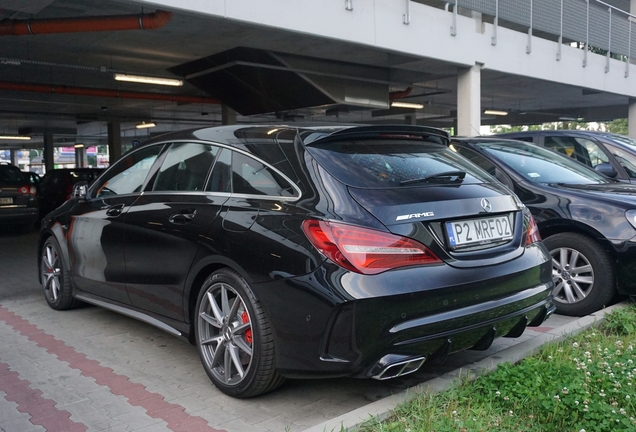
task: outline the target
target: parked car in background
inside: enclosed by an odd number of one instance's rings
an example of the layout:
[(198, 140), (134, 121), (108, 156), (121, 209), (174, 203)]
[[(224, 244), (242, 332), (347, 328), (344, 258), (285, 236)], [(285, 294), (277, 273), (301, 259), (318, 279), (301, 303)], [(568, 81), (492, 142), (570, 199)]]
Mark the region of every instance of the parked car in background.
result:
[(40, 217), (42, 217), (59, 206), (71, 197), (74, 185), (79, 182), (85, 181), (90, 183), (99, 176), (104, 169), (92, 168), (75, 168), (73, 169), (57, 169), (49, 170), (41, 179), (37, 185), (40, 208)]
[(463, 349), (487, 349), (497, 336), (519, 337), (527, 326), (540, 325), (553, 310), (551, 260), (529, 212), (513, 194), (492, 177), (448, 148), (449, 136), (441, 130), (415, 126), (351, 127), (340, 126), (303, 128), (284, 126), (225, 126), (166, 135), (130, 151), (89, 186), (76, 185), (76, 196), (48, 215), (42, 223), (39, 266), (45, 299), (53, 309), (69, 309), (82, 301), (118, 311), (195, 342), (205, 371), (220, 391), (235, 397), (251, 397), (277, 388), (286, 377), (369, 377), (387, 379), (414, 372), (426, 361)]
[(38, 218), (38, 203), (36, 189), (19, 169), (19, 168), (13, 165), (5, 163), (0, 163), (0, 225), (14, 225), (26, 228), (32, 227)]
[(456, 151), (484, 169), (510, 188), (530, 210), (538, 225), (540, 234), (552, 257), (555, 286), (555, 303), (560, 313), (571, 315), (586, 315), (607, 305), (617, 293), (636, 296), (636, 185), (612, 180), (566, 156), (530, 143), (494, 138), (478, 138), (453, 139), (451, 147)]
[(596, 170), (609, 177), (626, 182), (636, 183), (636, 140), (625, 136), (607, 132), (576, 130), (543, 130), (541, 131), (533, 131), (517, 132), (497, 135), (498, 137), (532, 142), (538, 145), (546, 147), (566, 155)]

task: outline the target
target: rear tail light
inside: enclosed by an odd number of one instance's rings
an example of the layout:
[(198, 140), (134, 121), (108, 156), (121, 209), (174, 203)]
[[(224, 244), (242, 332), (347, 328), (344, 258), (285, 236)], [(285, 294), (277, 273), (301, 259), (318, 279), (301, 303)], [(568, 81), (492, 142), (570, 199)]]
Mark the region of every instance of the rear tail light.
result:
[(542, 241), (540, 236), (538, 227), (533, 217), (530, 213), (524, 213), (524, 226), (527, 227), (526, 232), (526, 237), (525, 246), (529, 246), (531, 244)]
[(18, 193), (21, 195), (30, 195), (35, 196), (37, 192), (36, 187), (27, 185), (28, 186), (22, 186), (18, 188)]
[(71, 184), (67, 186), (66, 193), (66, 200), (67, 200), (71, 199), (73, 192), (74, 185), (72, 184)]
[(438, 264), (442, 262), (437, 256), (424, 245), (411, 239), (375, 230), (345, 224), (315, 220), (305, 220), (302, 226), (305, 233), (313, 245), (322, 253), (337, 264), (353, 272), (370, 275), (401, 267), (421, 265)]

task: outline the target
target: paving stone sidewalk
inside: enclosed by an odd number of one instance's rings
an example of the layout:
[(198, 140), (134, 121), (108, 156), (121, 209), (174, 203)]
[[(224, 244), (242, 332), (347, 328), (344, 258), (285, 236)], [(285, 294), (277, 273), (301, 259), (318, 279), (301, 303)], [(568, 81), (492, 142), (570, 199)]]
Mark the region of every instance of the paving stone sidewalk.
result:
[(389, 381), (343, 379), (337, 380), (291, 380), (276, 392), (249, 400), (238, 400), (225, 396), (212, 386), (202, 368), (195, 348), (187, 343), (137, 321), (94, 307), (62, 312), (52, 311), (41, 298), (0, 302), (0, 430), (21, 432), (28, 431), (218, 431), (237, 432), (302, 431), (358, 409), (408, 388), (489, 356), (549, 331), (561, 324), (565, 317), (553, 317), (542, 327), (530, 330), (518, 339), (500, 339), (486, 352), (469, 351), (451, 356), (443, 365), (429, 364), (419, 372), (403, 378)]
[(35, 255), (36, 233), (20, 236), (0, 233), (0, 432), (61, 431), (168, 431), (285, 432), (339, 430), (344, 415), (365, 416), (377, 409), (377, 404), (387, 404), (410, 388), (443, 377), (516, 346), (538, 340), (573, 319), (554, 315), (541, 327), (527, 330), (519, 339), (499, 338), (488, 351), (468, 351), (451, 355), (444, 364), (425, 364), (421, 370), (406, 377), (385, 381), (345, 379), (309, 380), (289, 380), (278, 390), (254, 399), (238, 400), (224, 395), (212, 385), (200, 364), (196, 348), (188, 343), (141, 322), (95, 307), (88, 306), (60, 313), (48, 308), (38, 285)]

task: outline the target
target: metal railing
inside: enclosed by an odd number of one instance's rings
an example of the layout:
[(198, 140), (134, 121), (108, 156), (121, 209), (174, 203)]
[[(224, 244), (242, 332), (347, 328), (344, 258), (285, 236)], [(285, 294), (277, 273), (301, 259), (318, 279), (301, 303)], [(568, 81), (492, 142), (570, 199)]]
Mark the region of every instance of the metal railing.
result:
[[(607, 56), (605, 71), (609, 72), (610, 58), (617, 58), (626, 61), (625, 76), (628, 76), (630, 59), (636, 58), (636, 22), (636, 16), (598, 0), (404, 0), (406, 4), (403, 19), (404, 24), (411, 24), (411, 14), (410, 3), (413, 1), (431, 6), (443, 4), (446, 9), (452, 12), (451, 36), (457, 34), (457, 19), (458, 7), (478, 12), (492, 20), (493, 26), (492, 44), (497, 45), (497, 29), (500, 25), (517, 30), (521, 27), (527, 29), (528, 38), (526, 53), (532, 53), (532, 36), (552, 39), (559, 42), (557, 60), (561, 60), (561, 45), (576, 43), (583, 48), (583, 67), (587, 67), (587, 57), (590, 50), (597, 54), (602, 54)], [(348, 0), (348, 6), (352, 8), (352, 0)]]

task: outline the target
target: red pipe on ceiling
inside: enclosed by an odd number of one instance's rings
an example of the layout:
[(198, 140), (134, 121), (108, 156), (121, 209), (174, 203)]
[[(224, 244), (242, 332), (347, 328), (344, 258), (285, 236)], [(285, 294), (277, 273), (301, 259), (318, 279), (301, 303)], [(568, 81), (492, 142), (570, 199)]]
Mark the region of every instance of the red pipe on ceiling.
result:
[(47, 85), (4, 81), (0, 81), (0, 90), (5, 90), (44, 93), (72, 95), (113, 98), (154, 100), (181, 103), (222, 104), (219, 100), (208, 97), (202, 97), (194, 96), (139, 92), (89, 88), (83, 87), (73, 87), (57, 85)]
[(403, 91), (397, 91), (391, 92), (389, 93), (389, 97), (390, 101), (394, 101), (400, 99), (401, 99), (409, 95), (412, 91), (412, 87), (409, 87)]
[(0, 36), (9, 35), (32, 35), (43, 34), (62, 33), (127, 30), (146, 29), (156, 29), (162, 27), (171, 20), (172, 12), (161, 10), (155, 12), (146, 14), (93, 17), (85, 17), (50, 19), (28, 20), (13, 20), (7, 19), (0, 21)]

